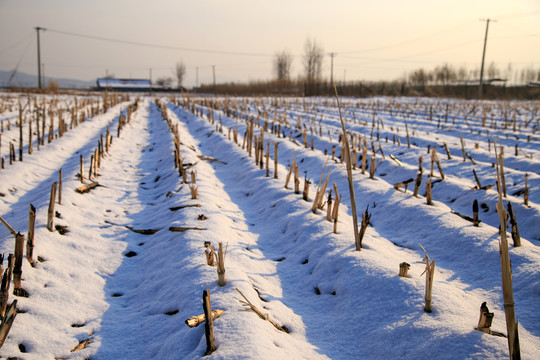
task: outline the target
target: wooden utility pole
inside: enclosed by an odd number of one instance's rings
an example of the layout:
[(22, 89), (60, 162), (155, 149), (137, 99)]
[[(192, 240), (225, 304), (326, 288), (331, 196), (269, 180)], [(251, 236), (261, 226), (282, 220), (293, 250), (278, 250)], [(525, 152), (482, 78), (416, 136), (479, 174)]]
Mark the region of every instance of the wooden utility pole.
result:
[(216, 91), (216, 84), (215, 69), (215, 65), (212, 65), (213, 73), (213, 88), (215, 94)]
[(42, 88), (41, 66), (40, 46), (40, 30), (46, 30), (45, 28), (37, 27), (35, 27), (35, 29), (37, 33), (37, 55), (38, 75), (38, 88), (40, 89)]
[(333, 86), (334, 86), (333, 74), (334, 64), (334, 56), (337, 54), (334, 52), (330, 52), (329, 55), (331, 59), (331, 68), (330, 85)]
[(483, 78), (484, 66), (486, 50), (488, 34), (489, 24), (491, 20), (488, 18), (489, 19), (485, 19), (486, 23), (485, 37), (484, 40), (483, 52), (481, 66), (480, 74), (479, 87), (479, 91), (478, 98), (482, 98), (483, 90)]

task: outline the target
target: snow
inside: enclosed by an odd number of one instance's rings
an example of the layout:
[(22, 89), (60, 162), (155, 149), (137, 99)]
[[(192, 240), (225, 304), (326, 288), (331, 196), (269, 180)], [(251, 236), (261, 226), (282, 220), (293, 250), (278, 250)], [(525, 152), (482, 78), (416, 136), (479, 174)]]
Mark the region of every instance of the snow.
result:
[[(509, 247), (522, 358), (533, 359), (540, 349), (540, 319), (537, 302), (540, 294), (540, 190), (540, 140), (535, 136), (537, 103), (517, 102), (519, 130), (501, 128), (504, 103), (468, 103), (467, 121), (457, 100), (400, 98), (342, 99), (348, 130), (366, 136), (371, 154), (372, 121), (386, 157), (378, 153), (375, 180), (353, 170), (355, 195), (359, 213), (368, 207), (372, 216), (361, 251), (355, 251), (346, 169), (339, 161), (339, 115), (333, 98), (297, 99), (214, 99), (221, 104), (236, 104), (244, 114), (241, 121), (221, 109), (215, 111), (213, 125), (209, 98), (197, 99), (196, 114), (180, 105), (194, 98), (143, 97), (130, 121), (116, 137), (119, 117), (135, 97), (85, 121), (37, 151), (30, 155), (25, 151), (23, 160), (0, 170), (0, 215), (19, 231), (26, 233), (28, 207), (31, 202), (37, 209), (34, 255), (44, 259), (33, 268), (24, 260), (22, 286), (31, 295), (27, 298), (17, 297), (19, 311), (0, 356), (27, 359), (195, 359), (205, 356), (204, 325), (189, 329), (183, 320), (202, 313), (202, 291), (209, 287), (213, 308), (226, 311), (213, 325), (218, 348), (209, 359), (305, 359), (398, 358), (442, 359), (507, 358), (507, 339), (475, 331), (482, 301), (495, 313), (492, 329), (506, 334), (500, 270), (496, 190), (474, 190), (473, 168), (484, 185), (493, 183), (493, 143), (489, 152), (487, 139), (498, 138), (505, 147), (505, 174), (509, 194), (521, 190), (526, 172), (530, 189), (529, 207), (524, 206), (522, 197), (509, 195), (522, 234), (522, 247)], [(273, 179), (273, 146), (270, 146), (271, 170), (268, 178), (241, 146), (246, 113), (257, 117), (265, 108), (271, 118), (282, 117), (286, 105), (289, 127), (282, 122), (285, 138), (265, 132), (265, 140), (279, 141), (279, 179)], [(317, 182), (334, 144), (338, 161), (328, 161), (327, 171), (332, 170), (329, 187), (335, 182), (342, 196), (337, 235), (326, 218), (326, 209), (315, 214), (311, 210)], [(80, 154), (84, 156), (87, 172), (90, 156), (108, 125), (114, 140), (99, 169), (98, 187), (85, 194), (77, 193)], [(156, 101), (164, 107), (172, 124), (178, 125), (183, 163), (196, 173), (199, 199), (193, 199), (174, 166), (174, 139)], [(67, 225), (69, 232), (64, 235), (46, 230), (49, 190), (63, 168), (62, 204), (56, 204), (55, 224)], [(227, 286), (218, 287), (216, 269), (206, 265), (203, 242), (224, 243)], [(434, 207), (426, 204), (424, 193), (431, 160), (426, 151), (427, 145), (436, 146), (446, 178), (433, 186)], [(283, 184), (295, 151), (300, 175), (312, 181), (308, 203)], [(1, 156), (7, 156), (9, 140), (18, 146), (18, 106), (0, 114), (3, 125)], [(431, 313), (424, 313), (425, 269), (421, 244), (436, 262)], [(406, 192), (394, 190), (393, 183), (416, 177), (419, 155), (424, 157), (424, 176), (419, 198), (412, 197), (412, 182)], [(275, 323), (286, 327), (289, 332), (280, 331), (240, 304), (238, 289)], [(472, 216), (473, 199), (486, 206), (480, 210), (481, 225), (477, 228), (451, 211)], [(472, 117), (482, 117), (482, 106), (489, 106), (488, 126), (495, 116), (499, 125), (487, 134)], [(13, 251), (13, 235), (0, 228), (0, 250), (5, 254)], [(304, 148), (301, 132), (294, 129), (299, 115), (316, 150)], [(477, 165), (462, 160), (460, 135)], [(406, 278), (398, 277), (399, 264), (405, 261), (412, 265)], [(73, 97), (59, 97), (58, 107), (73, 106)], [(175, 226), (203, 228), (181, 232), (168, 231)], [(379, 111), (374, 118), (372, 106), (392, 108), (392, 113)], [(70, 352), (83, 340), (91, 340), (86, 349)], [(405, 120), (410, 131), (411, 149), (406, 149)], [(237, 127), (240, 146), (227, 136)], [(515, 143), (533, 158), (513, 153)], [(448, 160), (441, 143), (447, 142), (453, 158)], [(323, 129), (321, 137), (310, 134), (310, 126)], [(151, 235), (137, 233), (131, 230), (155, 230)], [(445, 103), (453, 110), (445, 121)], [(430, 105), (434, 110), (433, 121), (428, 121)], [(397, 133), (402, 146), (392, 143)], [(388, 158), (392, 153), (404, 166)]]

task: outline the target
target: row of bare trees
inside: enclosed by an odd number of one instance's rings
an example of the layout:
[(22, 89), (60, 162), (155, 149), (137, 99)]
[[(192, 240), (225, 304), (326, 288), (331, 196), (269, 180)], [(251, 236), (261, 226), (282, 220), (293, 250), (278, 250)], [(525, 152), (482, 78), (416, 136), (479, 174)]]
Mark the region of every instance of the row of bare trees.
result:
[[(311, 84), (319, 82), (322, 80), (322, 66), (325, 53), (324, 54), (324, 49), (320, 43), (314, 39), (310, 38), (307, 38), (304, 47), (304, 51), (302, 59), (304, 70), (304, 81)], [(294, 57), (289, 51), (283, 49), (283, 51), (276, 53), (273, 60), (273, 66), (275, 77), (278, 81), (291, 81), (291, 70)]]
[[(417, 69), (406, 76), (407, 82), (412, 86), (424, 87), (431, 85), (441, 85), (445, 86), (455, 82), (462, 82), (470, 80), (474, 80), (478, 81), (480, 77), (480, 68), (470, 69), (463, 66), (457, 68), (450, 64), (437, 65), (433, 70), (427, 70), (423, 68)], [(485, 73), (486, 79), (501, 79), (513, 84), (517, 83), (526, 84), (534, 82), (540, 82), (540, 69), (536, 69), (529, 67), (515, 70), (510, 62), (503, 70), (496, 64), (492, 61), (487, 68)]]

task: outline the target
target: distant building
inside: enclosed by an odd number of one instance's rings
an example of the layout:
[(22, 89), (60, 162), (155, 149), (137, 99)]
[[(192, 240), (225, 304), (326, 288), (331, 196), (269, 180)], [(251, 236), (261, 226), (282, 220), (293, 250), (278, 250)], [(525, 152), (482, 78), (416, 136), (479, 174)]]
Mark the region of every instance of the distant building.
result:
[(98, 90), (104, 90), (127, 91), (147, 91), (151, 90), (152, 86), (150, 80), (146, 79), (126, 79), (104, 78), (97, 78), (97, 86)]

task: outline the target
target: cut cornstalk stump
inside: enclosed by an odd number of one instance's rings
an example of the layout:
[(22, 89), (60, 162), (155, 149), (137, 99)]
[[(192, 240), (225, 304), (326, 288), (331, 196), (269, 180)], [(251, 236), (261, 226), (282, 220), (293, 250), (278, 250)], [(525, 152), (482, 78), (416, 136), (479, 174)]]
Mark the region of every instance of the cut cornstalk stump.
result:
[(473, 225), (476, 227), (480, 226), (479, 225), (478, 213), (479, 211), (478, 205), (478, 201), (475, 199), (473, 203)]
[(432, 298), (432, 291), (434, 272), (435, 268), (435, 264), (434, 260), (430, 258), (425, 249), (420, 245), (425, 252), (425, 256), (422, 261), (426, 264), (426, 270), (420, 275), (426, 274), (426, 279), (425, 300), (425, 304), (424, 311), (428, 313), (432, 312), (431, 304)]
[(286, 177), (285, 186), (283, 186), (287, 189), (288, 189), (288, 185), (292, 174), (293, 174), (294, 170), (296, 167), (296, 161), (295, 152), (293, 149), (293, 161), (290, 168), (289, 167), (289, 171)]
[(431, 179), (430, 177), (426, 183), (426, 201), (427, 205), (434, 205), (432, 201), (432, 184)]
[(85, 181), (84, 166), (84, 160), (83, 155), (80, 155), (80, 180), (83, 185)]
[(375, 156), (374, 154), (371, 158), (371, 165), (369, 171), (369, 177), (370, 179), (374, 179), (374, 176), (376, 168), (376, 163)]
[(368, 211), (369, 207), (369, 204), (366, 208), (365, 212), (362, 214), (362, 218), (361, 227), (359, 232), (360, 242), (362, 242), (367, 228), (370, 222), (371, 216)]
[(218, 252), (216, 256), (215, 255), (216, 261), (217, 270), (218, 278), (218, 285), (221, 287), (225, 286), (227, 283), (225, 276), (225, 260), (226, 250), (224, 253), (223, 247), (223, 243), (221, 242), (219, 243)]
[(275, 141), (277, 142), (274, 142), (274, 178), (277, 179), (278, 179), (278, 148), (279, 142)]
[(408, 188), (408, 184), (414, 181), (415, 180), (411, 178), (407, 180), (394, 184), (394, 188), (398, 191), (402, 188), (400, 187), (404, 187), (404, 192), (406, 193)]
[(14, 300), (5, 313), (5, 316), (3, 316), (1, 325), (0, 326), (0, 348), (2, 347), (8, 334), (10, 330), (14, 320), (17, 314), (17, 300)]
[(473, 165), (477, 165), (477, 164), (469, 153), (466, 153), (467, 158), (470, 160)]
[(189, 188), (190, 190), (191, 195), (191, 199), (197, 199), (197, 195), (198, 187), (196, 184), (190, 184)]
[(288, 332), (287, 328), (284, 326), (280, 326), (269, 318), (268, 314), (263, 314), (256, 306), (251, 303), (241, 291), (237, 288), (236, 287), (236, 291), (241, 295), (244, 300), (238, 299), (237, 300), (243, 305), (250, 308), (252, 310), (257, 314), (260, 318), (269, 322), (277, 329), (281, 331)]
[(330, 190), (328, 191), (327, 208), (327, 215), (326, 217), (327, 221), (331, 222), (333, 220), (332, 207), (332, 190)]
[(203, 298), (202, 296), (204, 315), (206, 320), (205, 323), (206, 350), (206, 355), (209, 355), (214, 352), (217, 348), (215, 341), (213, 326), (213, 319), (211, 306), (210, 291), (208, 285), (206, 290), (203, 291)]
[(444, 172), (443, 172), (441, 164), (436, 152), (436, 148), (433, 148), (432, 151), (432, 157), (437, 165), (439, 172), (441, 176), (441, 179), (444, 180), (445, 178)]
[(207, 230), (205, 228), (195, 227), (179, 227), (175, 226), (173, 227), (169, 227), (169, 231), (172, 232), (178, 232), (182, 233), (186, 231), (193, 230), (203, 231)]
[(337, 233), (337, 228), (339, 211), (339, 207), (341, 200), (341, 195), (338, 196), (340, 197), (336, 197), (336, 201), (334, 203), (334, 207), (333, 216), (334, 226), (333, 231), (336, 235)]
[[(199, 315), (193, 316), (185, 320), (186, 325), (192, 328), (198, 326), (206, 321), (206, 317), (204, 313)], [(212, 321), (213, 321), (221, 316), (224, 312), (224, 310), (216, 309), (217, 310), (212, 310)]]
[(499, 164), (499, 179), (498, 179), (501, 183), (502, 192), (504, 197), (506, 198), (507, 197), (507, 193), (505, 180), (504, 169), (504, 155), (503, 150), (502, 152), (503, 147), (501, 147), (501, 153), (500, 151), (498, 166)]
[(390, 154), (390, 158), (396, 162), (399, 166), (402, 166), (403, 165), (394, 155)]
[(418, 192), (422, 181), (423, 168), (422, 167), (422, 156), (420, 156), (419, 159), (419, 169), (415, 183), (415, 186), (413, 196), (416, 197), (418, 196)]
[(473, 169), (473, 173), (475, 180), (477, 184), (477, 189), (482, 189), (482, 186), (476, 173), (475, 169)]
[(466, 162), (466, 158), (465, 143), (463, 137), (464, 136), (460, 136), (461, 148), (462, 150), (463, 162)]
[(205, 249), (205, 254), (207, 262), (207, 265), (214, 267), (215, 265), (215, 249), (211, 244), (209, 241), (205, 241), (205, 245), (204, 243)]
[(510, 220), (511, 228), (511, 235), (514, 243), (514, 247), (518, 247), (521, 246), (521, 242), (519, 230), (517, 222), (513, 209), (511, 202), (508, 202), (507, 206), (508, 214)]
[(399, 276), (402, 277), (407, 277), (408, 275), (408, 271), (410, 268), (410, 264), (407, 263), (407, 262), (403, 262), (399, 264)]
[(17, 231), (14, 230), (13, 227), (11, 227), (7, 221), (0, 216), (0, 221), (8, 230), (13, 236), (15, 236), (17, 235)]
[(298, 172), (299, 174), (298, 166), (299, 165), (295, 164), (294, 169), (294, 190), (295, 194), (300, 194), (300, 182)]
[(269, 158), (270, 148), (270, 141), (267, 141), (266, 153), (265, 157), (265, 161), (266, 177), (268, 177), (270, 176), (269, 171), (269, 162), (270, 156)]
[(95, 181), (92, 182), (92, 183), (81, 186), (76, 188), (75, 191), (82, 194), (85, 193), (86, 193), (95, 188), (100, 185), (99, 184), (99, 183)]
[(365, 174), (367, 158), (367, 149), (365, 145), (364, 146), (362, 149), (362, 156), (361, 173), (364, 174)]
[(529, 190), (528, 186), (527, 185), (528, 174), (525, 174), (525, 182), (524, 199), (524, 205), (527, 206), (528, 206)]
[(304, 180), (303, 198), (304, 201), (309, 201), (309, 186), (311, 183), (312, 182), (308, 180), (306, 176)]
[[(6, 311), (7, 305), (9, 298), (9, 290), (11, 281), (12, 273), (12, 266), (9, 265), (3, 273), (0, 290), (0, 318), (4, 317)], [(3, 255), (0, 255), (0, 259), (3, 263)], [(12, 259), (12, 253), (10, 256), (8, 259)], [(4, 267), (0, 265), (0, 270)]]
[(490, 334), (492, 333), (490, 327), (491, 327), (494, 316), (494, 312), (489, 312), (486, 302), (483, 302), (480, 308), (480, 315), (478, 325), (475, 329), (482, 332)]
[[(349, 145), (349, 139), (347, 136), (347, 130), (345, 127), (345, 121), (341, 113), (341, 106), (338, 95), (336, 86), (334, 83), (334, 92), (338, 106), (339, 114), (339, 118), (341, 125), (341, 129), (343, 132), (343, 146), (341, 149), (341, 153), (345, 152), (345, 157), (347, 168), (347, 180), (349, 184), (349, 195), (351, 202), (351, 210), (353, 218), (353, 222), (354, 240), (357, 252), (361, 250), (362, 248), (362, 239), (358, 231), (358, 216), (356, 213), (356, 198), (354, 194), (354, 186), (352, 174), (352, 166), (351, 149)], [(337, 221), (334, 224), (334, 233), (337, 225)], [(341, 202), (341, 197), (338, 201)]]
[(448, 144), (447, 146), (446, 142), (443, 143), (446, 153), (447, 153), (448, 160), (451, 160), (452, 158), (450, 152), (448, 148)]
[(30, 264), (34, 267), (35, 265), (35, 261), (33, 260), (34, 238), (35, 223), (36, 215), (36, 208), (31, 204), (30, 203), (29, 214), (29, 219), (28, 232), (26, 248), (26, 257)]
[(502, 288), (506, 322), (508, 341), (509, 353), (510, 359), (521, 359), (518, 332), (518, 324), (516, 320), (513, 292), (511, 264), (509, 256), (508, 241), (506, 235), (506, 213), (502, 201), (503, 192), (501, 188), (505, 185), (501, 181), (503, 176), (502, 155), (499, 158), (497, 154), (497, 146), (494, 147), (495, 157), (498, 160), (496, 165), (497, 177), (498, 202), (496, 206), (500, 222), (500, 233), (501, 239), (499, 243), (501, 270)]
[(313, 213), (317, 213), (317, 209), (323, 209), (324, 205), (323, 201), (324, 197), (324, 196), (331, 172), (331, 169), (321, 188), (321, 183), (324, 176), (325, 170), (329, 159), (328, 157), (321, 173), (321, 176), (317, 187), (316, 194), (312, 208)]
[(47, 229), (51, 232), (55, 231), (54, 230), (53, 222), (54, 216), (54, 210), (56, 195), (57, 186), (57, 182), (54, 182), (51, 187), (50, 195), (50, 199), (49, 203), (48, 212)]
[(22, 288), (22, 271), (23, 255), (25, 242), (25, 238), (23, 234), (18, 233), (15, 237), (15, 257), (13, 273), (14, 292), (13, 293), (15, 296), (28, 297), (28, 293)]
[(93, 153), (90, 157), (89, 171), (88, 175), (88, 179), (91, 181), (93, 177), (94, 158), (94, 157)]
[(62, 169), (59, 170), (58, 188), (58, 204), (62, 205)]

